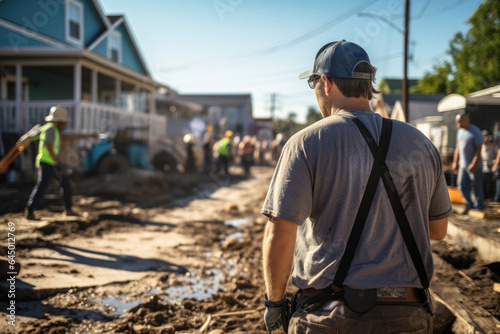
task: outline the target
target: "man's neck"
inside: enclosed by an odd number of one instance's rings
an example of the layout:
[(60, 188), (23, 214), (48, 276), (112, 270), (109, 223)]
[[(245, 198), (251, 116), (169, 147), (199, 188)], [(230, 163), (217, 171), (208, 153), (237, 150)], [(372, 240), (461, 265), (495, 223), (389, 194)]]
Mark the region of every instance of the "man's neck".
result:
[(337, 106), (332, 106), (332, 115), (336, 114), (337, 113), (342, 110), (345, 111), (362, 110), (366, 110), (370, 111), (371, 110), (369, 102), (369, 100), (362, 98), (348, 98), (344, 100), (343, 100), (341, 104)]

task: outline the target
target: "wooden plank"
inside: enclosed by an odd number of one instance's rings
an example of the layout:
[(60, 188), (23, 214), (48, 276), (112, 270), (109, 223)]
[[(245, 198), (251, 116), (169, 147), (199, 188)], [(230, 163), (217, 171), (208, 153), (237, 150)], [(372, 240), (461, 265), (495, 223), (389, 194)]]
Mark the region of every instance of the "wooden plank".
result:
[[(451, 283), (442, 281), (438, 282), (434, 280), (431, 284), (432, 294), (433, 298), (442, 303), (455, 315), (456, 319), (452, 329), (453, 329), (455, 333), (490, 333), (494, 331), (500, 330), (500, 321), (493, 317), (477, 316), (465, 307), (463, 302), (469, 298), (462, 294), (459, 288)], [(436, 267), (444, 267), (450, 271), (458, 271), (438, 256), (433, 256)], [(487, 313), (486, 309), (484, 312)]]
[(468, 215), (476, 218), (483, 219), (485, 218), (485, 212), (483, 211), (472, 209), (470, 209), (468, 213)]

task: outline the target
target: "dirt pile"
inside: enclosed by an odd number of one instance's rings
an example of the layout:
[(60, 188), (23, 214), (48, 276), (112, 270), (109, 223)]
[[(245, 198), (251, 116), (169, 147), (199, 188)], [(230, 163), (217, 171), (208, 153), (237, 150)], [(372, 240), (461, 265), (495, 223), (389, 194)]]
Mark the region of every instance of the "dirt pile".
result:
[(462, 296), (457, 296), (456, 300), (464, 305), (464, 307), (479, 317), (487, 317), (492, 316), (500, 321), (500, 294), (493, 290), (494, 283), (500, 283), (500, 267), (499, 263), (485, 263), (479, 258), (475, 249), (461, 249), (454, 244), (446, 241), (434, 242), (432, 246), (434, 253), (438, 255), (448, 263), (449, 267), (437, 267), (434, 279), (438, 282), (446, 282), (451, 283), (458, 288)]

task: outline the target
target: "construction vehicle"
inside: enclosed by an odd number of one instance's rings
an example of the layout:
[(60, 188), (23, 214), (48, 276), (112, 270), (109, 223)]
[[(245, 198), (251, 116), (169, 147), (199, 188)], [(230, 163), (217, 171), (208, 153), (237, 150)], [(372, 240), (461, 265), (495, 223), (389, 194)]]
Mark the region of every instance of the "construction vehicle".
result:
[(127, 171), (131, 167), (136, 167), (151, 170), (155, 169), (172, 172), (179, 171), (178, 163), (184, 160), (183, 156), (169, 140), (165, 139), (149, 143), (147, 137), (148, 133), (147, 128), (141, 127), (129, 127), (118, 131), (111, 140), (109, 133), (99, 135), (99, 141), (89, 148), (80, 148), (80, 150), (86, 152), (79, 167), (75, 170), (80, 173), (92, 173), (103, 174), (122, 173)]

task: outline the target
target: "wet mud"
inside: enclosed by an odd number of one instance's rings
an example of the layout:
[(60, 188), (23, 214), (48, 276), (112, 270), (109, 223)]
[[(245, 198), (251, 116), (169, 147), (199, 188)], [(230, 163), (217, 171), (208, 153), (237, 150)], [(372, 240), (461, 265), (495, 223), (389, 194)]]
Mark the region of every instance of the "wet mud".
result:
[[(219, 185), (208, 177), (204, 182), (199, 180), (189, 185), (201, 191), (194, 192), (186, 186), (184, 190), (162, 190), (163, 202), (158, 203), (158, 196), (149, 195), (136, 202), (93, 193), (75, 195), (75, 207), (82, 215), (74, 219), (49, 220), (41, 226), (36, 225), (17, 240), (18, 259), (28, 259), (38, 249), (50, 249), (62, 242), (67, 244), (78, 237), (98, 240), (111, 233), (119, 232), (133, 234), (155, 227), (159, 237), (168, 239), (169, 233), (186, 237), (190, 242), (182, 242), (159, 250), (158, 258), (187, 260), (176, 271), (153, 268), (145, 273), (141, 279), (83, 288), (76, 288), (41, 299), (19, 301), (17, 311), (18, 321), (16, 330), (4, 333), (178, 333), (224, 333), (228, 332), (267, 333), (262, 319), (264, 287), (261, 260), (261, 245), (266, 218), (259, 214), (272, 172), (271, 168), (256, 169), (250, 180), (241, 178)], [(449, 267), (438, 267), (433, 281), (452, 284), (458, 287), (465, 298), (461, 301), (478, 316), (493, 316), (500, 321), (500, 294), (493, 291), (493, 284), (500, 281), (498, 263), (482, 263), (474, 249), (459, 249), (456, 245), (444, 241), (432, 243), (434, 254), (445, 260)], [(51, 217), (60, 210), (56, 199), (37, 214), (41, 217)], [(22, 219), (22, 211), (3, 213), (0, 219), (5, 222)], [(453, 316), (439, 326), (440, 333), (453, 333)], [(79, 274), (62, 265), (49, 269), (62, 272), (70, 276)], [(222, 200), (213, 197), (221, 190), (226, 192), (221, 195)], [(162, 225), (158, 225), (157, 217), (164, 217)], [(7, 250), (2, 246), (0, 256)], [(6, 303), (1, 301), (2, 313)], [(290, 287), (288, 293), (293, 293), (294, 289)]]

